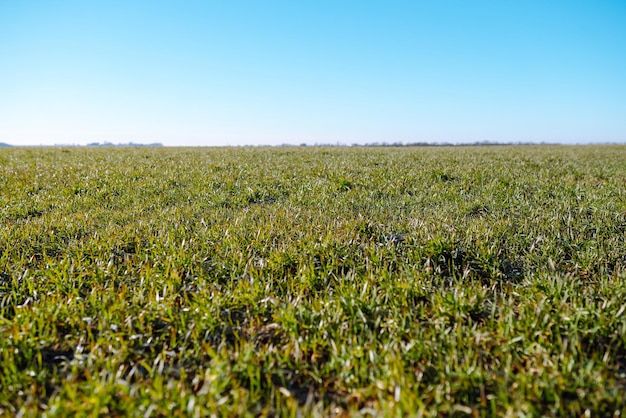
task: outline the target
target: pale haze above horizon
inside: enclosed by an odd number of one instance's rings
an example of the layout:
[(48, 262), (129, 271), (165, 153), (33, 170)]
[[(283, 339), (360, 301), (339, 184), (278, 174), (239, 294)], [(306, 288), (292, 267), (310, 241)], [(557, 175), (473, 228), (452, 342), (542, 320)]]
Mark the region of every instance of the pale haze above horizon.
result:
[(0, 3), (0, 142), (18, 145), (86, 144), (95, 142), (136, 143), (195, 146), (238, 145), (393, 143), (438, 142), (462, 143), (479, 142), (626, 143), (626, 0), (570, 1), (312, 1), (51, 1), (5, 0)]

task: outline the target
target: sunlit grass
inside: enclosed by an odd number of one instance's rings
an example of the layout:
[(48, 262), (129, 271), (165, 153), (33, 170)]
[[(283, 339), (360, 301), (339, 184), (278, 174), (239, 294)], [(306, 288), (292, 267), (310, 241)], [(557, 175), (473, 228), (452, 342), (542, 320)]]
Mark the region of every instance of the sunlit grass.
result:
[(611, 416), (626, 408), (626, 175), (626, 146), (599, 147), (344, 148), (104, 149), (2, 149), (0, 158), (0, 413), (59, 416), (84, 415), (320, 415), (526, 415)]

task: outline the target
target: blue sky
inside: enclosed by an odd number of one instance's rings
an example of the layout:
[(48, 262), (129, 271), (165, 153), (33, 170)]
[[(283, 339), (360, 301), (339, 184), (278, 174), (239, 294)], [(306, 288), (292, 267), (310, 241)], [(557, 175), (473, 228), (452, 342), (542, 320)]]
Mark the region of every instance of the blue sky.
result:
[(551, 1), (452, 1), (448, 0), (378, 1), (128, 1), (56, 1), (0, 0), (0, 141), (20, 145), (103, 142), (161, 142), (167, 145), (222, 145), (308, 143), (531, 141), (584, 143), (591, 142), (626, 142), (626, 0)]

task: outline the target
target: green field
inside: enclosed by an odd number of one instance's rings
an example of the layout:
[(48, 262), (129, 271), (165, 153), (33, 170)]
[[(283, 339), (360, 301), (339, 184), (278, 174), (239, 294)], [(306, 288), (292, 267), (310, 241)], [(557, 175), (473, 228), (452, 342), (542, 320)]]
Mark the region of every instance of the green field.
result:
[(287, 148), (13, 148), (0, 150), (0, 415), (227, 416), (359, 416), (582, 416), (618, 416), (626, 407), (626, 146), (526, 147)]

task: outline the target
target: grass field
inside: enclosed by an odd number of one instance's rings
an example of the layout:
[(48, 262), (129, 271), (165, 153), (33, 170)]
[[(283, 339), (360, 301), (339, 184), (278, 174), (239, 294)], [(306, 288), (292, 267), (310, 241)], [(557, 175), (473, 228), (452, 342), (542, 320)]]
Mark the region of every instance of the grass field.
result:
[(241, 416), (307, 416), (311, 415), (440, 416), (618, 416), (626, 407), (626, 146), (545, 147), (389, 148), (17, 148), (0, 151), (0, 415)]

